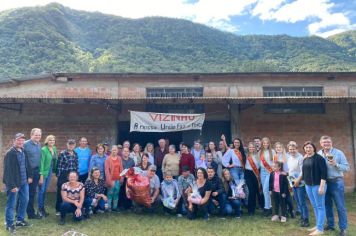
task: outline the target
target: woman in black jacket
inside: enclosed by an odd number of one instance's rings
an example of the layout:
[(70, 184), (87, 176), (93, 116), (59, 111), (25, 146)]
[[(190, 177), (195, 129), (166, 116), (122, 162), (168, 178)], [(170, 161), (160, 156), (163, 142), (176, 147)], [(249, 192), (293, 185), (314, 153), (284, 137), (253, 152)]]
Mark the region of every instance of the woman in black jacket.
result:
[(295, 185), (298, 186), (298, 185), (302, 178), (305, 182), (306, 191), (314, 211), (316, 222), (316, 226), (308, 230), (311, 232), (309, 235), (318, 235), (323, 234), (325, 218), (326, 218), (325, 203), (326, 182), (327, 174), (327, 166), (324, 158), (316, 153), (316, 148), (314, 144), (309, 141), (304, 144), (303, 148), (305, 152), (305, 156), (303, 161), (302, 174), (298, 179)]

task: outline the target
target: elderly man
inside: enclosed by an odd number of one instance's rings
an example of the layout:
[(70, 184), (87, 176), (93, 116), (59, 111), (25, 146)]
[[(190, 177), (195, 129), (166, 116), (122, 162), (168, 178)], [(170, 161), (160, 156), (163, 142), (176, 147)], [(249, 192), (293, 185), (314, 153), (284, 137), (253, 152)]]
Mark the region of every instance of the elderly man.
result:
[[(6, 228), (10, 233), (15, 233), (15, 226), (30, 226), (25, 220), (25, 216), (29, 198), (29, 186), (32, 182), (32, 169), (30, 166), (29, 160), (26, 156), (23, 150), (25, 139), (24, 133), (17, 133), (14, 138), (14, 144), (7, 152), (4, 159), (4, 164), (3, 183), (5, 184), (6, 188), (7, 199), (5, 212)], [(14, 225), (14, 215), (16, 200), (18, 200), (18, 204), (16, 210), (16, 222)]]
[(162, 138), (161, 140), (160, 138), (158, 142), (159, 146), (155, 148), (154, 155), (154, 164), (155, 164), (157, 168), (157, 172), (156, 173), (159, 178), (160, 182), (161, 181), (163, 180), (162, 165), (163, 160), (165, 155), (168, 154), (168, 149), (166, 145), (166, 140)]
[(32, 183), (29, 184), (29, 200), (27, 208), (27, 214), (29, 219), (39, 219), (42, 217), (34, 211), (34, 204), (37, 190), (40, 177), (39, 170), (40, 163), (41, 159), (41, 146), (40, 142), (42, 134), (42, 133), (41, 129), (37, 128), (33, 128), (31, 131), (30, 135), (30, 139), (25, 142), (24, 145), (24, 152), (26, 157), (28, 158), (33, 175), (33, 179)]
[(344, 192), (344, 177), (343, 173), (349, 171), (350, 167), (348, 162), (344, 154), (341, 150), (334, 148), (331, 137), (327, 136), (322, 136), (320, 140), (320, 144), (322, 148), (318, 153), (323, 156), (326, 160), (328, 170), (327, 173), (327, 189), (325, 199), (326, 212), (327, 222), (327, 226), (324, 230), (331, 230), (331, 231), (335, 229), (335, 223), (333, 211), (333, 200), (336, 206), (338, 214), (340, 232), (340, 236), (346, 235), (347, 223), (347, 214), (345, 205)]

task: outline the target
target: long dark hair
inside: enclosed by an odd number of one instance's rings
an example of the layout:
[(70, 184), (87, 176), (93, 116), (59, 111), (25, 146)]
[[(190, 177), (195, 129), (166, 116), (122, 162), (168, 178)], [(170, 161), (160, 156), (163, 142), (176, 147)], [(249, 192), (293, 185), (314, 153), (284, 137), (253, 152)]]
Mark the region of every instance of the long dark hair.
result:
[(208, 179), (208, 175), (206, 169), (205, 169), (201, 167), (199, 167), (196, 171), (195, 175), (196, 173), (195, 177), (196, 176), (197, 179), (197, 173), (200, 169), (203, 173), (204, 179), (207, 180)]
[(239, 138), (234, 138), (233, 140), (233, 144), (237, 139), (240, 143), (239, 150), (242, 156), (243, 162), (242, 164), (245, 165), (246, 163), (246, 156), (242, 140)]

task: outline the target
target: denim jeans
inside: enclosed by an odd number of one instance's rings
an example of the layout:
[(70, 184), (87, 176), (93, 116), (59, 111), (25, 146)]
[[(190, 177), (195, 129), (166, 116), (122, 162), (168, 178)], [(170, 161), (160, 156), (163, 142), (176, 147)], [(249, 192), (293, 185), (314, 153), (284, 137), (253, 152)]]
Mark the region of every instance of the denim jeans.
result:
[(38, 190), (38, 208), (39, 210), (43, 210), (44, 209), (45, 201), (45, 197), (48, 186), (50, 184), (52, 175), (52, 170), (50, 170), (47, 177), (44, 180), (42, 185), (39, 185)]
[(271, 209), (271, 200), (269, 192), (269, 182), (270, 174), (266, 169), (262, 168), (261, 167), (261, 171), (260, 175), (261, 179), (261, 184), (263, 189), (264, 201), (264, 209)]
[(309, 219), (309, 212), (306, 201), (306, 191), (304, 186), (302, 187), (293, 187), (294, 198), (296, 202), (298, 208), (300, 211), (302, 220), (303, 219)]
[(244, 170), (242, 168), (236, 167), (231, 167), (233, 168), (229, 168), (230, 173), (232, 177), (235, 181), (237, 183), (241, 180), (245, 179), (244, 178)]
[(229, 199), (225, 205), (225, 214), (228, 215), (232, 215), (233, 211), (234, 210), (236, 218), (241, 216), (241, 201), (238, 199)]
[(78, 221), (82, 220), (85, 208), (83, 206), (82, 211), (82, 215), (78, 217), (74, 214), (77, 208), (73, 203), (65, 202), (63, 201), (61, 204), (60, 210), (60, 214), (62, 219), (65, 219), (67, 213), (73, 213), (73, 220)]
[(14, 221), (14, 214), (16, 202), (18, 199), (18, 204), (16, 210), (17, 221), (22, 221), (25, 219), (26, 211), (29, 199), (29, 186), (27, 183), (18, 188), (18, 192), (11, 192), (11, 189), (7, 190), (7, 199), (5, 211), (6, 225), (11, 226), (9, 225), (13, 225)]
[[(326, 215), (325, 204), (325, 192), (322, 196), (318, 192), (320, 185), (312, 186), (306, 185), (305, 188), (310, 201), (313, 208), (316, 221), (316, 226), (319, 231), (323, 231), (324, 229), (324, 224)], [(325, 184), (325, 190), (327, 190), (327, 186)]]
[(214, 197), (211, 196), (208, 202), (208, 210), (209, 214), (212, 214), (214, 211), (216, 207), (214, 203), (213, 204), (213, 200), (217, 200), (219, 204), (219, 213), (222, 215), (224, 212), (226, 201), (227, 197), (225, 192), (218, 194), (218, 196)]
[(328, 226), (332, 227), (333, 228), (335, 227), (335, 223), (333, 209), (333, 202), (335, 203), (338, 214), (338, 216), (339, 222), (338, 222), (340, 230), (346, 230), (348, 225), (347, 218), (347, 214), (345, 206), (344, 191), (344, 180), (341, 178), (337, 179), (339, 180), (333, 181), (327, 181), (328, 187), (326, 193), (325, 199), (326, 213), (327, 222)]

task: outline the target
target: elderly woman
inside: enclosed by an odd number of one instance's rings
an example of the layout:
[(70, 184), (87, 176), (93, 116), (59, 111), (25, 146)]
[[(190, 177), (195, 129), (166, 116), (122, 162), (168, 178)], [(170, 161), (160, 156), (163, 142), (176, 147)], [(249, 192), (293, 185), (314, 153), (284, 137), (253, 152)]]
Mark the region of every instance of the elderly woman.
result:
[(325, 159), (323, 157), (316, 153), (316, 149), (315, 145), (311, 141), (305, 142), (303, 147), (305, 154), (303, 162), (302, 171), (302, 176), (299, 177), (295, 183), (295, 187), (297, 187), (302, 179), (304, 180), (307, 194), (313, 208), (316, 222), (316, 226), (307, 231), (312, 232), (308, 235), (319, 235), (323, 234), (324, 228), (324, 224), (326, 216), (325, 203), (326, 184), (327, 174), (327, 168)]
[(67, 213), (73, 213), (73, 218), (75, 221), (79, 221), (83, 219), (84, 212), (84, 204), (85, 190), (84, 185), (80, 182), (78, 180), (78, 173), (74, 171), (71, 171), (68, 176), (68, 178), (69, 182), (67, 182), (62, 185), (61, 194), (63, 202), (61, 203), (60, 212), (60, 218), (59, 225), (64, 225), (65, 223), (65, 218)]
[(177, 179), (179, 175), (179, 169), (180, 157), (176, 152), (176, 150), (175, 145), (169, 145), (169, 153), (165, 155), (162, 164), (162, 171), (165, 176), (166, 171), (167, 172), (171, 172), (172, 175), (174, 179)]

